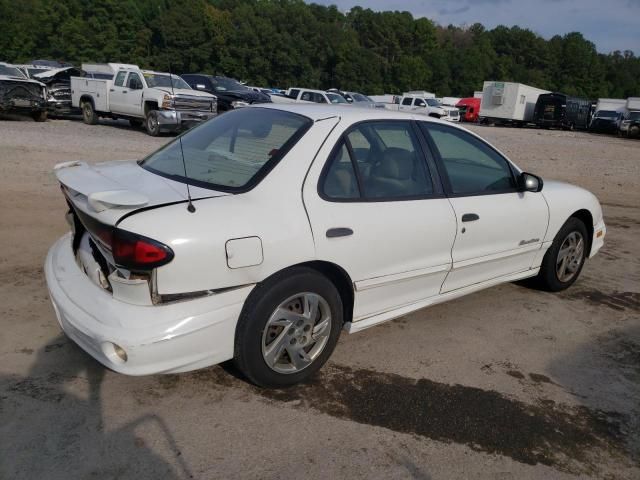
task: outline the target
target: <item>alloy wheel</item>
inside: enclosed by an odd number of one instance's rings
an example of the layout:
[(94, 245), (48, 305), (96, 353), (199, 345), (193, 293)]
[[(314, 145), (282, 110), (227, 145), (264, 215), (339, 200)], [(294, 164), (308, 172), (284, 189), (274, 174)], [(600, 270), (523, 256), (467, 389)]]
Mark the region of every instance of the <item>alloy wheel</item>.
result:
[(562, 243), (557, 255), (556, 264), (556, 273), (558, 280), (565, 283), (570, 281), (577, 273), (584, 259), (584, 239), (581, 233), (577, 231), (573, 231), (566, 236)]
[(263, 331), (262, 340), (262, 353), (265, 363), (273, 370), (279, 373), (286, 374), (296, 373), (308, 367), (318, 358), (324, 349), (330, 337), (332, 317), (328, 302), (321, 296), (315, 293), (303, 292), (288, 298), (279, 305), (270, 316)]

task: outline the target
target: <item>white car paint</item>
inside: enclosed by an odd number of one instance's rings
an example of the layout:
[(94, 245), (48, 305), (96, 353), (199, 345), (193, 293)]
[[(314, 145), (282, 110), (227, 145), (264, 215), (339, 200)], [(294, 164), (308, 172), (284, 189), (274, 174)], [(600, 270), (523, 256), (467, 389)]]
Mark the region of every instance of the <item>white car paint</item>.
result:
[[(106, 224), (157, 240), (171, 247), (175, 255), (172, 261), (153, 270), (150, 280), (113, 278), (113, 294), (88, 277), (99, 265), (79, 265), (71, 250), (72, 235), (66, 234), (50, 250), (44, 267), (50, 294), (61, 327), (74, 341), (109, 368), (131, 375), (185, 371), (233, 359), (235, 326), (245, 301), (256, 285), (285, 268), (307, 262), (327, 262), (338, 266), (348, 275), (354, 295), (353, 315), (344, 328), (351, 333), (428, 306), (498, 284), (537, 275), (546, 250), (565, 221), (580, 210), (594, 219), (589, 229), (593, 236), (590, 257), (602, 246), (605, 230), (600, 204), (591, 193), (571, 185), (546, 181), (542, 191), (463, 197), (445, 197), (401, 201), (337, 202), (324, 200), (317, 191), (323, 168), (341, 135), (356, 123), (371, 120), (410, 120), (446, 124), (423, 115), (375, 109), (347, 109), (332, 106), (271, 104), (248, 108), (285, 110), (305, 116), (314, 121), (310, 128), (261, 182), (245, 193), (232, 194), (191, 186), (196, 212), (187, 213), (185, 184), (153, 174), (132, 162), (113, 162), (92, 166), (74, 162), (60, 166), (55, 172), (76, 209)], [(352, 228), (353, 236), (327, 239), (328, 228)], [(461, 215), (471, 208), (480, 216), (479, 222), (461, 223)], [(154, 304), (156, 296), (187, 294), (185, 299)], [(111, 192), (97, 210), (90, 205), (89, 197)], [(114, 343), (127, 353), (126, 362), (114, 354)], [(205, 292), (197, 298), (187, 298), (193, 292)], [(141, 196), (147, 202), (140, 208)]]

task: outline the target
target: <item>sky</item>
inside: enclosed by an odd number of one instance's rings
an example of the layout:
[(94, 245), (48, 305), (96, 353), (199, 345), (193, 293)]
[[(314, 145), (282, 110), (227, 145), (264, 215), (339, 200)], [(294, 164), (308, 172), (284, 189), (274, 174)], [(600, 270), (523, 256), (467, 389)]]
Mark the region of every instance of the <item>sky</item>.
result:
[(486, 28), (491, 29), (500, 24), (510, 26), (517, 25), (531, 30), (548, 39), (557, 34), (561, 35), (574, 31), (581, 32), (585, 37), (596, 45), (596, 49), (602, 53), (609, 53), (616, 50), (632, 50), (636, 55), (640, 55), (640, 0), (434, 0), (306, 0), (310, 2), (326, 5), (335, 5), (342, 11), (347, 11), (352, 7), (357, 5), (374, 10), (394, 10), (409, 11), (416, 17), (426, 17), (443, 26), (482, 23)]

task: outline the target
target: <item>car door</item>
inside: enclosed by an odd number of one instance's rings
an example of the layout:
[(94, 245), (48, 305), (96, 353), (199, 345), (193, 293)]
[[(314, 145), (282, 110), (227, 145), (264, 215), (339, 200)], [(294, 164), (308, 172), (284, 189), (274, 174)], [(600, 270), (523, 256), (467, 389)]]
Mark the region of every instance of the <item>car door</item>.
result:
[(455, 217), (451, 205), (445, 197), (432, 160), (424, 158), (425, 147), (413, 122), (403, 120), (364, 121), (329, 137), (320, 151), (304, 186), (303, 195), (314, 237), (317, 258), (337, 264), (349, 274), (355, 286), (354, 321), (385, 312), (437, 295), (451, 265), (451, 251), (456, 229)]
[(140, 75), (136, 72), (130, 72), (127, 78), (125, 86), (127, 91), (126, 98), (124, 98), (125, 103), (123, 106), (123, 111), (130, 115), (139, 116), (143, 115), (142, 101), (143, 97), (143, 81)]
[(126, 113), (126, 101), (128, 97), (128, 90), (125, 83), (128, 72), (124, 70), (120, 70), (116, 75), (113, 85), (110, 89), (109, 94), (109, 108), (112, 113), (118, 113), (122, 114)]
[(443, 293), (490, 280), (529, 270), (536, 255), (542, 246), (549, 219), (548, 205), (540, 192), (523, 192), (518, 189), (515, 168), (498, 152), (485, 142), (465, 130), (433, 122), (420, 122), (420, 128), (426, 135), (435, 156), (444, 187), (455, 212), (457, 223), (457, 232), (452, 252), (453, 266), (442, 287)]

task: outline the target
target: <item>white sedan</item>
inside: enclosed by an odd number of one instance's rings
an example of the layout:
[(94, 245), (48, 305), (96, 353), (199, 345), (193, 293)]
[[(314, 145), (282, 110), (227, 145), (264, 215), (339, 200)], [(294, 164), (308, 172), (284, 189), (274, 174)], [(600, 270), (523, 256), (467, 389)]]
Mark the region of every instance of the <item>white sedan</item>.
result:
[(540, 287), (557, 292), (576, 282), (585, 261), (602, 247), (606, 229), (597, 197), (580, 188), (525, 173), (487, 142), (465, 129), (428, 117), (378, 109), (357, 109), (301, 104), (252, 107), (227, 113), (193, 129), (141, 161), (115, 161), (90, 166), (79, 161), (59, 165), (55, 171), (68, 205), (71, 230), (50, 249), (44, 270), (58, 322), (69, 337), (107, 367), (126, 374), (137, 375), (187, 371), (233, 359), (249, 380), (261, 386), (278, 387), (297, 383), (315, 373), (331, 355), (341, 331), (356, 332), (422, 308), (502, 283), (536, 276)]

